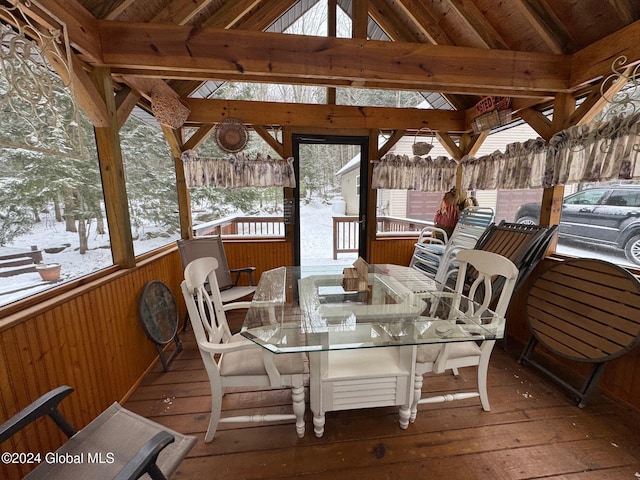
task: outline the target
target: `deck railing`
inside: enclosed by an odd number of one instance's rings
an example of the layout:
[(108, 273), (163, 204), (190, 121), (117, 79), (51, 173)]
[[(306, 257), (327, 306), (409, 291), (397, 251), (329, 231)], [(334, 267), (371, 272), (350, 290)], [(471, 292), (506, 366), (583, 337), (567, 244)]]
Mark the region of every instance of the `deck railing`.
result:
[[(284, 216), (231, 216), (213, 221), (200, 224), (193, 227), (194, 236), (211, 235), (220, 235), (224, 236), (265, 238), (284, 237), (285, 233)], [(333, 258), (337, 259), (338, 253), (357, 253), (359, 249), (359, 216), (333, 216)], [(434, 224), (429, 221), (388, 216), (377, 216), (377, 234), (382, 237), (389, 236), (417, 236), (420, 230), (425, 226)]]

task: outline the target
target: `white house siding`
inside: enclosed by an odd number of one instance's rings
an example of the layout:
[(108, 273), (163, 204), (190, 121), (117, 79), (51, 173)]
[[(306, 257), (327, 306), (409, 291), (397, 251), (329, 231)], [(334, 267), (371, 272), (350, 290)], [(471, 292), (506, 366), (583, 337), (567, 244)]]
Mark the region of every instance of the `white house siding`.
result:
[(358, 215), (359, 211), (359, 196), (357, 190), (357, 182), (359, 174), (359, 170), (357, 168), (344, 173), (341, 177), (342, 196), (345, 201), (346, 207), (346, 215)]

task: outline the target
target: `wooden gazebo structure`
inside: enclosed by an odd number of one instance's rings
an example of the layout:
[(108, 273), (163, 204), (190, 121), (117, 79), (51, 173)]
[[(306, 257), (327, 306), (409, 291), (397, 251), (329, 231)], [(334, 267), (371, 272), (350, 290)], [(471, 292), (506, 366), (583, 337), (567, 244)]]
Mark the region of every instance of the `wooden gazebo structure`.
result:
[[(175, 245), (136, 258), (133, 250), (118, 131), (136, 105), (151, 113), (153, 93), (178, 99), (191, 110), (182, 127), (161, 127), (175, 159), (182, 235), (186, 239), (192, 232), (189, 199), (180, 158), (183, 151), (197, 147), (217, 123), (228, 117), (240, 118), (283, 156), (291, 155), (293, 133), (368, 135), (371, 158), (379, 158), (402, 136), (428, 126), (455, 160), (476, 152), (489, 131), (474, 133), (472, 122), (477, 101), (489, 95), (510, 97), (513, 114), (530, 124), (544, 140), (572, 125), (590, 122), (603, 107), (602, 88), (611, 93), (622, 84), (605, 82), (616, 59), (623, 57), (625, 69), (640, 63), (640, 6), (636, 0), (427, 0), (329, 0), (328, 36), (312, 37), (265, 31), (288, 14), (314, 5), (314, 0), (42, 0), (27, 2), (4, 0), (4, 4), (17, 4), (31, 20), (45, 29), (62, 27), (66, 32), (73, 62), (70, 72), (76, 101), (94, 125), (115, 266), (0, 309), (0, 409), (8, 415), (54, 385), (71, 383), (78, 393), (73, 397), (75, 424), (84, 424), (114, 400), (126, 398), (157, 357), (137, 323), (137, 297), (146, 281), (160, 279), (177, 293), (183, 273)], [(208, 80), (283, 83), (326, 86), (328, 103), (308, 105), (194, 98), (192, 93)], [(339, 87), (398, 89), (440, 93), (452, 108), (427, 110), (335, 105), (335, 91)], [(227, 243), (229, 263), (256, 265), (257, 273), (291, 262), (293, 237), (289, 231), (284, 240)], [(636, 351), (610, 365), (599, 386), (618, 399), (640, 409), (640, 352)], [(367, 238), (370, 263), (408, 263), (415, 239), (376, 239), (375, 222), (371, 222)], [(541, 222), (559, 222), (562, 186), (545, 190)], [(509, 335), (523, 343), (529, 334), (518, 310), (524, 303), (516, 298), (510, 310)], [(343, 8), (353, 20), (352, 38), (335, 38), (335, 8)], [(31, 448), (49, 451), (57, 435), (42, 427), (30, 433)], [(366, 39), (373, 23), (392, 41)], [(379, 130), (394, 131), (386, 145), (377, 146)], [(285, 134), (278, 143), (267, 129), (277, 124)], [(375, 193), (369, 199), (368, 218), (375, 218)], [(187, 128), (196, 131), (187, 138)], [(544, 114), (553, 109), (551, 120)]]

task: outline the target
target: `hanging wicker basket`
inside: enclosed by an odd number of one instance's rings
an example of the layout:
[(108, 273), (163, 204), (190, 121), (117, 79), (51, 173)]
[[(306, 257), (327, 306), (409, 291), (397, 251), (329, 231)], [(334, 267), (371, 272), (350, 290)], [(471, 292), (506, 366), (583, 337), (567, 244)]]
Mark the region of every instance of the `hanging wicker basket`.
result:
[(419, 156), (423, 156), (428, 154), (432, 150), (433, 146), (433, 137), (431, 137), (431, 143), (424, 142), (420, 141), (417, 141), (417, 137), (421, 130), (426, 130), (430, 131), (430, 129), (420, 128), (416, 133), (414, 137), (414, 142), (412, 146), (413, 154)]
[(168, 126), (174, 129), (177, 129), (183, 126), (190, 113), (190, 109), (183, 104), (177, 96), (168, 95), (163, 93), (153, 92), (151, 94), (151, 109), (157, 121), (162, 125)]
[(227, 118), (216, 125), (214, 133), (216, 142), (221, 149), (230, 153), (237, 153), (245, 148), (249, 137), (247, 129), (241, 120), (233, 118)]

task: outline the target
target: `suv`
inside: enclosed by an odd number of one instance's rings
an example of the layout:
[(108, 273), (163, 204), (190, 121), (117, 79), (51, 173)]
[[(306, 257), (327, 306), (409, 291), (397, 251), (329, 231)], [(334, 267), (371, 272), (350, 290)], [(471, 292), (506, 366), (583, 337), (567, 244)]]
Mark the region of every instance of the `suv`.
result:
[[(630, 262), (640, 265), (640, 185), (625, 185), (623, 186), (611, 186), (587, 189), (567, 196), (563, 200), (561, 220), (559, 227), (559, 236), (593, 243), (610, 245), (624, 250), (625, 255)], [(532, 203), (522, 205), (518, 210), (515, 217), (516, 223), (537, 224), (539, 220), (540, 204)]]

